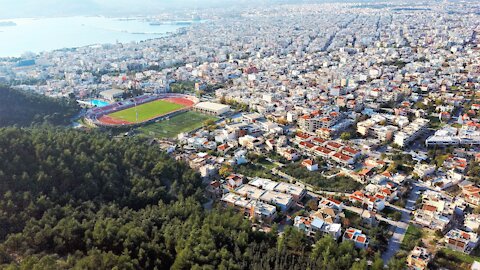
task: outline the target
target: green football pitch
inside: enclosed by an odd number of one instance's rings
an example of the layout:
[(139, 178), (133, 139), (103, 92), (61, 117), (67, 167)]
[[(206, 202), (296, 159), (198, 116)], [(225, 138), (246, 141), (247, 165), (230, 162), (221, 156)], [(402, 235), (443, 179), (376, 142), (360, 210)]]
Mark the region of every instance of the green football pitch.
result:
[(211, 116), (201, 114), (196, 112), (189, 111), (174, 116), (168, 119), (155, 123), (149, 124), (145, 126), (138, 128), (140, 132), (147, 136), (153, 137), (164, 138), (174, 138), (180, 133), (185, 132), (189, 132), (195, 129), (199, 128), (203, 126), (205, 121), (210, 119), (215, 121), (219, 119), (218, 118)]
[(140, 123), (154, 118), (183, 108), (186, 106), (162, 100), (156, 100), (154, 101), (143, 104), (137, 106), (113, 113), (108, 115), (113, 118), (119, 119), (133, 123), (137, 123), (137, 111), (138, 113), (138, 122)]

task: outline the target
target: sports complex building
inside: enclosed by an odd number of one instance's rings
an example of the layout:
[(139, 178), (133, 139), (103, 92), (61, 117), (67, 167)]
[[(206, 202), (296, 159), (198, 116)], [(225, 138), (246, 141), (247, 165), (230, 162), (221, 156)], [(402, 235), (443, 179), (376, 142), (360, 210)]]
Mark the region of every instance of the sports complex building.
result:
[(200, 102), (194, 106), (194, 110), (202, 113), (216, 116), (220, 116), (226, 113), (230, 112), (230, 106), (218, 103), (208, 102)]
[(169, 117), (175, 114), (189, 110), (200, 101), (197, 98), (189, 95), (166, 93), (168, 94), (149, 95), (145, 95), (134, 98), (131, 98), (102, 107), (96, 107), (88, 110), (85, 116), (85, 121), (90, 124), (96, 126), (102, 126), (119, 127), (132, 125), (138, 125), (157, 120)]

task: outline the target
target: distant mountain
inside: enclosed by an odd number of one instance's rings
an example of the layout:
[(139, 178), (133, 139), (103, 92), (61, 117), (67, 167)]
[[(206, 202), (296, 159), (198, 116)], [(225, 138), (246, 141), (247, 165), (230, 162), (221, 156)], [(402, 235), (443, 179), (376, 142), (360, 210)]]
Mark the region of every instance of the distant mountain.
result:
[(16, 23), (10, 21), (6, 21), (4, 22), (0, 22), (0, 27), (5, 27), (16, 26)]
[(92, 16), (96, 15), (115, 16), (153, 15), (161, 12), (170, 11), (177, 9), (198, 9), (223, 6), (228, 7), (244, 5), (252, 5), (257, 6), (261, 5), (301, 3), (343, 2), (368, 2), (374, 0), (264, 0), (260, 1), (256, 0), (138, 0), (136, 1), (130, 0), (44, 0), (40, 1), (36, 0), (0, 0), (0, 18), (48, 17), (69, 16), (79, 16), (83, 15)]
[(99, 8), (94, 1), (88, 0), (77, 1), (73, 0), (42, 0), (44, 1), (26, 0), (11, 1), (9, 0), (0, 0), (0, 6), (3, 6), (0, 10), (0, 18), (17, 18), (32, 17), (55, 16), (67, 16), (85, 14), (90, 14)]
[[(202, 0), (140, 0), (136, 1), (128, 0), (84, 0), (80, 1), (74, 0), (18, 0), (14, 1), (8, 0), (0, 0), (0, 18), (48, 17), (67, 16), (90, 15), (119, 16), (136, 15), (149, 15), (158, 13), (166, 10), (178, 8), (200, 8), (212, 6), (216, 6), (234, 3), (238, 3), (239, 1), (227, 0), (212, 0), (208, 1)], [(245, 0), (240, 2), (250, 2)]]

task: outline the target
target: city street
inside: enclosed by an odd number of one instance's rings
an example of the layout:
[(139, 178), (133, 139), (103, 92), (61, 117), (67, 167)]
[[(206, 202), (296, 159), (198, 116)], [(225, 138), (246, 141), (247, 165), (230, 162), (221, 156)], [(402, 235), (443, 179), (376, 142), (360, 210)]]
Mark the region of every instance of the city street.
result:
[(399, 250), (407, 229), (409, 222), (411, 218), (409, 208), (411, 210), (419, 196), (417, 192), (424, 189), (418, 185), (414, 182), (412, 185), (412, 189), (407, 200), (405, 209), (390, 205), (389, 206), (396, 209), (397, 211), (401, 211), (402, 215), (401, 221), (397, 222), (393, 229), (394, 234), (393, 235), (389, 242), (387, 250), (382, 254), (382, 258), (386, 265), (390, 259), (394, 257)]

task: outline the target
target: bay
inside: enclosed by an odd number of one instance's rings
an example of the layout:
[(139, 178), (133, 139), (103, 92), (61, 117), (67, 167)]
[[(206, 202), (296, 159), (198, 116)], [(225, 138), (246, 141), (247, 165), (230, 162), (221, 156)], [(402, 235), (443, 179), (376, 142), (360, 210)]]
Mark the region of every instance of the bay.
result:
[(77, 17), (41, 18), (31, 18), (0, 20), (0, 22), (12, 22), (17, 25), (6, 27), (0, 27), (0, 57), (19, 57), (27, 52), (39, 53), (43, 51), (48, 51), (66, 48), (73, 48), (97, 44), (135, 42), (161, 37), (169, 33), (173, 33), (185, 25), (181, 23), (173, 23), (157, 25), (150, 24), (145, 18), (119, 18), (97, 17), (87, 17), (79, 16)]

